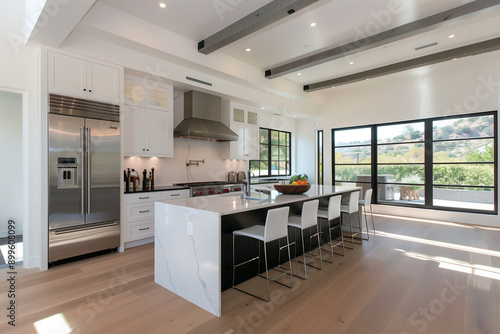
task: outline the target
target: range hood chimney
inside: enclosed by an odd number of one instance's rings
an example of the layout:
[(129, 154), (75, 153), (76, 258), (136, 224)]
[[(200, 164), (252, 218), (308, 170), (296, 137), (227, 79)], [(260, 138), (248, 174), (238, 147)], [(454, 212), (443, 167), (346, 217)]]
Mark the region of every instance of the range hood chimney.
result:
[(184, 118), (174, 130), (174, 138), (182, 138), (221, 142), (226, 141), (233, 141), (238, 140), (238, 135), (228, 127), (222, 123), (222, 100), (220, 97), (196, 91), (189, 91), (184, 94)]

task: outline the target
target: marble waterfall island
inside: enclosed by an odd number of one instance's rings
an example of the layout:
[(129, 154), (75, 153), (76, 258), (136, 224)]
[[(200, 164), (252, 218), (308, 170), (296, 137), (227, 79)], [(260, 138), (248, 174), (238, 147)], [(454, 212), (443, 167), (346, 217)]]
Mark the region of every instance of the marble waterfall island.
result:
[[(284, 195), (273, 190), (270, 194), (252, 193), (252, 199), (241, 198), (241, 195), (217, 195), (160, 201), (155, 203), (155, 238), (154, 261), (155, 282), (180, 296), (217, 316), (221, 316), (221, 292), (231, 286), (232, 276), (232, 231), (257, 224), (264, 224), (267, 211), (271, 207), (288, 206), (295, 211), (300, 208), (304, 201), (319, 198), (322, 203), (328, 203), (328, 198), (333, 195), (351, 192), (362, 188), (353, 186), (318, 186), (312, 185), (310, 190), (300, 195)], [(236, 252), (250, 252), (246, 249), (236, 249)]]

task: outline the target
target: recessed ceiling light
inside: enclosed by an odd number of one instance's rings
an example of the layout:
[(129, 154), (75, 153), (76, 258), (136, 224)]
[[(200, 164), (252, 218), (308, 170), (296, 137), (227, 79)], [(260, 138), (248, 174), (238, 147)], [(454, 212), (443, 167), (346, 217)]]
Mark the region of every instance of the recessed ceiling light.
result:
[(451, 35), (449, 35), (449, 37), (450, 39), (455, 37), (455, 35), (453, 34)]
[(300, 72), (296, 74), (299, 76), (302, 74)]
[(292, 116), (296, 118), (298, 116), (296, 115)]
[(264, 110), (264, 107), (259, 108), (262, 110)]
[(246, 48), (246, 52), (250, 52), (251, 50), (251, 48)]
[(160, 2), (159, 5), (160, 8), (166, 8), (166, 4), (162, 2)]
[(352, 60), (349, 64), (351, 65), (355, 63), (353, 62)]
[(452, 60), (454, 61), (458, 59), (459, 58), (453, 58)]
[(310, 25), (311, 27), (315, 27), (316, 25), (315, 21), (314, 23), (313, 21)]

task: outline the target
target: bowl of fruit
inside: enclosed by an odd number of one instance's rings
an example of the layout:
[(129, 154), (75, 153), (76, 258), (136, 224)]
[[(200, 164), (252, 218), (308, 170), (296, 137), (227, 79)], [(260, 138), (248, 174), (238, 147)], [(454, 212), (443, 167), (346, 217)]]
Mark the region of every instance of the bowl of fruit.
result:
[(308, 178), (307, 175), (303, 174), (296, 174), (291, 177), (288, 185), (274, 185), (275, 189), (279, 192), (285, 194), (301, 194), (309, 190), (311, 186), (308, 182)]

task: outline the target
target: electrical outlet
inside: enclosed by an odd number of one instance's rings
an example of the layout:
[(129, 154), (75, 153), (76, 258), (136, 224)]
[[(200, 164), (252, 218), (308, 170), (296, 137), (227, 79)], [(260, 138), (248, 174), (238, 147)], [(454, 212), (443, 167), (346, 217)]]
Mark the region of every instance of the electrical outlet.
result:
[(193, 236), (194, 233), (193, 228), (193, 224), (192, 222), (188, 222), (187, 225), (187, 233), (189, 236)]

